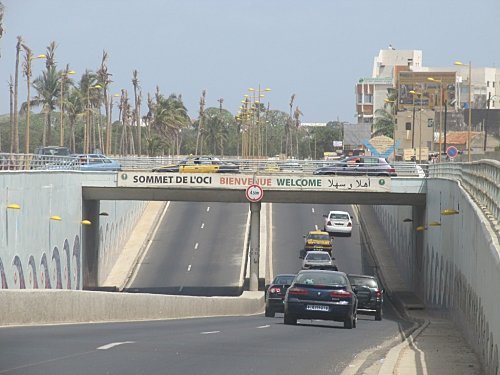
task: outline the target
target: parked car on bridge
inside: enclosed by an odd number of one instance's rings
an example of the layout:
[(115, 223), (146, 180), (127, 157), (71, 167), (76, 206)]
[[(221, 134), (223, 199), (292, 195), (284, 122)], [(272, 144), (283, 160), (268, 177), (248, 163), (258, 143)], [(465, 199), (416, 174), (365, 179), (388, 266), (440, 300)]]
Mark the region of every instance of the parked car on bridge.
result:
[(310, 251), (306, 253), (302, 262), (302, 269), (311, 269), (334, 270), (339, 270), (334, 262), (334, 258), (331, 257), (330, 254), (325, 251)]
[(305, 270), (300, 271), (287, 291), (284, 301), (284, 324), (291, 325), (297, 324), (297, 319), (312, 319), (327, 320), (343, 322), (344, 328), (351, 329), (356, 327), (357, 319), (357, 298), (345, 273), (336, 271), (314, 270)]
[(115, 160), (101, 154), (76, 154), (72, 156), (76, 159), (81, 171), (121, 171), (121, 164)]
[(283, 302), (286, 291), (289, 287), (294, 279), (296, 275), (294, 274), (280, 274), (275, 277), (271, 283), (267, 288), (265, 298), (265, 317), (274, 317), (276, 312), (284, 313)]
[(363, 156), (352, 156), (332, 164), (318, 168), (312, 173), (315, 175), (333, 175), (356, 176), (390, 176), (392, 177), (397, 176), (395, 169), (383, 158), (371, 156)]
[(324, 224), (324, 231), (328, 233), (335, 234), (345, 234), (350, 237), (352, 233), (352, 216), (348, 212), (344, 211), (330, 211), (327, 215), (323, 215), (325, 219)]
[(384, 291), (381, 287), (376, 277), (367, 275), (348, 274), (347, 276), (358, 298), (358, 303), (357, 312), (360, 314), (374, 315), (376, 321), (382, 320), (383, 312), (383, 295)]
[(60, 146), (40, 146), (35, 148), (34, 153), (31, 159), (29, 164), (31, 169), (48, 169), (52, 170), (57, 169), (71, 169), (75, 167), (74, 159), (71, 156), (69, 148)]
[(227, 161), (221, 160), (218, 158), (210, 156), (200, 156), (198, 157), (190, 157), (182, 160), (177, 164), (158, 167), (152, 169), (153, 172), (188, 173), (239, 173), (239, 166), (235, 163)]

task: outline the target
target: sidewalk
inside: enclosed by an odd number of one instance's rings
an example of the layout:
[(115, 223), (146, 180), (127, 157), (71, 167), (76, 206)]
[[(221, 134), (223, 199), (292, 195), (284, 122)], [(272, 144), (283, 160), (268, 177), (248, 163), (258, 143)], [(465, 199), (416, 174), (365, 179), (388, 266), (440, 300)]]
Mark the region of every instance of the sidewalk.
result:
[(364, 227), (372, 247), (370, 251), (382, 274), (380, 278), (387, 294), (397, 309), (409, 318), (417, 323), (417, 327), (407, 339), (390, 349), (386, 356), (378, 361), (361, 373), (365, 375), (373, 375), (377, 374), (386, 375), (392, 374), (397, 375), (456, 375), (461, 374), (478, 375), (483, 373), (478, 358), (464, 339), (458, 327), (450, 320), (444, 316), (445, 311), (439, 310), (432, 311), (426, 308), (416, 295), (405, 286), (391, 253), (379, 223), (372, 209), (367, 207), (360, 207), (359, 223)]

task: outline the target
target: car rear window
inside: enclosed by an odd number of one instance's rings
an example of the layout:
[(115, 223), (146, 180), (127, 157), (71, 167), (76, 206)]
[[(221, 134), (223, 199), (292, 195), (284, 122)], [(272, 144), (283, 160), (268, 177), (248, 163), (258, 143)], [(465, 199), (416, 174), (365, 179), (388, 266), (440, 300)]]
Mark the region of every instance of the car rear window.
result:
[(349, 215), (345, 214), (331, 214), (331, 219), (336, 220), (349, 220)]
[(331, 259), (328, 253), (311, 253), (311, 252), (306, 255), (306, 259), (309, 260), (329, 260)]
[(310, 234), (309, 237), (309, 239), (316, 240), (328, 240), (330, 239), (329, 235), (325, 234)]
[(349, 276), (349, 279), (352, 285), (363, 286), (369, 287), (372, 288), (378, 288), (378, 286), (376, 280), (372, 278), (361, 277)]
[(273, 282), (275, 284), (291, 284), (291, 283), (295, 277), (296, 276), (277, 276)]
[(297, 277), (295, 282), (298, 284), (313, 285), (334, 285), (345, 286), (346, 282), (345, 278), (341, 274), (327, 273), (315, 273), (303, 272), (305, 273), (300, 273)]

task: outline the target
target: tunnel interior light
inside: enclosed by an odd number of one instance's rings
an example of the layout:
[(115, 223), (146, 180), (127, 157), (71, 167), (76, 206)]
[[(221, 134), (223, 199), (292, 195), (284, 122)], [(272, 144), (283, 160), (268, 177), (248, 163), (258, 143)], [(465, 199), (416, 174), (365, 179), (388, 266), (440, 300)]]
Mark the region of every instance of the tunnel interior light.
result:
[(7, 207), (9, 209), (19, 209), (21, 208), (19, 204), (13, 203), (12, 204), (8, 204)]
[(81, 223), (83, 225), (91, 225), (91, 221), (84, 219), (86, 220), (82, 220)]
[(109, 216), (109, 213), (107, 212), (101, 212), (100, 211), (99, 216)]
[(403, 218), (403, 222), (413, 222), (413, 220), (409, 218), (405, 218), (404, 220)]
[(448, 208), (441, 211), (441, 215), (447, 216), (459, 214), (459, 211), (451, 208)]
[(62, 218), (60, 216), (54, 215), (50, 217), (50, 220), (58, 221), (62, 221)]
[(416, 231), (423, 231), (427, 229), (425, 226), (417, 226), (416, 229)]
[(436, 226), (441, 226), (441, 223), (437, 221), (431, 221), (433, 222), (429, 223), (429, 226), (438, 227)]

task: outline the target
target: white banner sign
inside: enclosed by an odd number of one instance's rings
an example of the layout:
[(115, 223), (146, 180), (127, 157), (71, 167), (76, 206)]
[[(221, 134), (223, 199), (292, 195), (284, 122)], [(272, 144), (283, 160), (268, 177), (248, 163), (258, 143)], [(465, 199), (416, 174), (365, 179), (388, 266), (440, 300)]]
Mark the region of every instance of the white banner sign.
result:
[(385, 192), (391, 190), (391, 177), (343, 176), (314, 176), (264, 175), (258, 176), (239, 174), (220, 174), (216, 173), (210, 174), (157, 173), (151, 172), (119, 172), (117, 186), (122, 187), (179, 188), (204, 188), (227, 189), (240, 189), (245, 190), (248, 186), (256, 184), (260, 186), (265, 190), (280, 190), (343, 191), (356, 191)]

